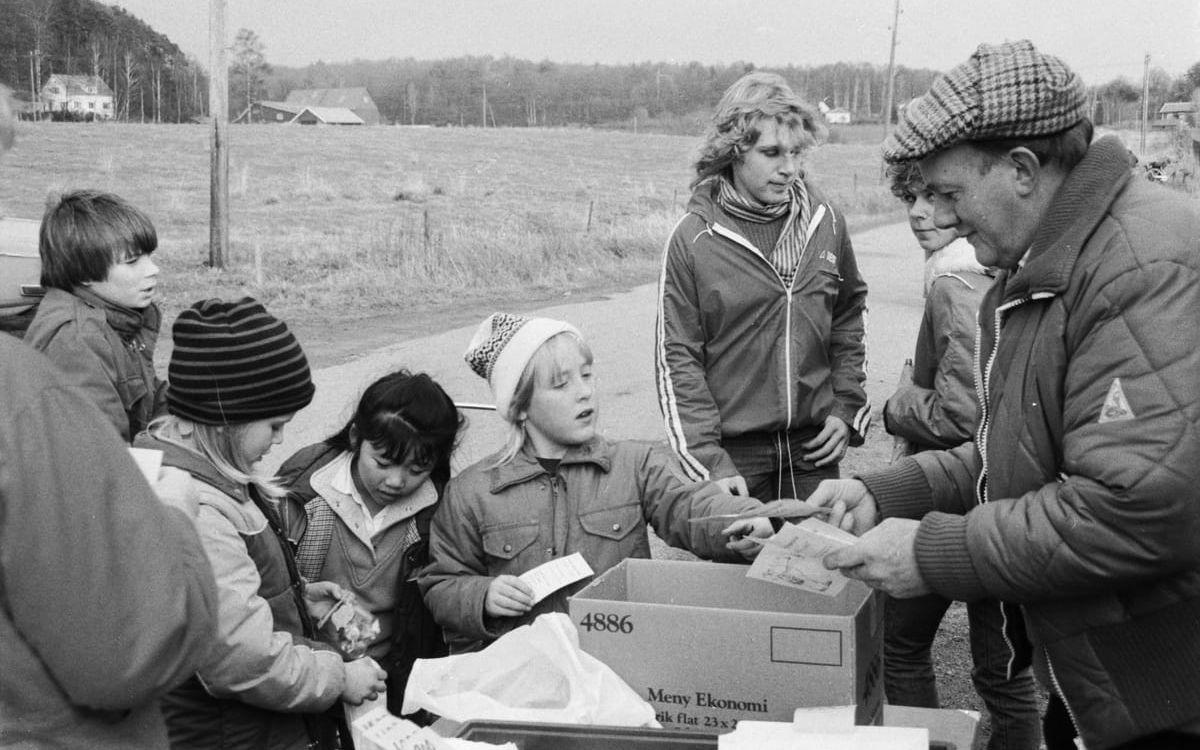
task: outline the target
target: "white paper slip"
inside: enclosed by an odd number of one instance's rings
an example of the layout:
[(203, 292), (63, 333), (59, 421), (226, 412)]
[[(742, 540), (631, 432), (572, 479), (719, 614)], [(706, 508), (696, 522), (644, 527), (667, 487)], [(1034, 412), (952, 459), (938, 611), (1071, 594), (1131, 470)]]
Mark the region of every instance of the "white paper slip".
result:
[(163, 452), (159, 450), (134, 447), (128, 447), (128, 449), (138, 467), (152, 487), (158, 479), (159, 470), (161, 466), (163, 456)]
[(360, 735), (375, 745), (386, 750), (438, 750), (444, 747), (438, 736), (428, 728), (422, 728), (414, 723), (390, 714), (383, 706), (371, 710), (353, 721), (352, 726)]
[(519, 578), (529, 584), (533, 591), (533, 604), (538, 603), (555, 591), (565, 586), (593, 575), (593, 571), (579, 552), (549, 561), (522, 574)]
[(929, 746), (929, 733), (927, 729), (917, 728), (878, 726), (853, 726), (850, 731), (825, 732), (800, 730), (791, 724), (784, 722), (741, 721), (733, 732), (718, 735), (718, 750), (926, 750)]

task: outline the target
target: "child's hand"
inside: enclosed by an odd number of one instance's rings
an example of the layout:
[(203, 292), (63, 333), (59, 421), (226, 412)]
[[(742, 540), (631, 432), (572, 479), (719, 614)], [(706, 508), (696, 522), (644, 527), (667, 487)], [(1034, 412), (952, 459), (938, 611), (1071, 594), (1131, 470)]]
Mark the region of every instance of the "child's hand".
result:
[(751, 538), (768, 538), (774, 533), (770, 520), (766, 518), (748, 518), (737, 520), (721, 531), (722, 534), (730, 537), (727, 548), (738, 553), (748, 560), (754, 559), (761, 549), (762, 545), (751, 540)]
[(347, 594), (339, 585), (331, 581), (312, 581), (305, 584), (303, 595), (310, 616), (319, 621), (325, 617)]
[(341, 695), (341, 700), (352, 705), (360, 705), (366, 700), (375, 700), (386, 688), (386, 680), (387, 674), (372, 658), (364, 657), (344, 664), (345, 683)]
[(484, 608), (487, 615), (494, 617), (516, 617), (526, 614), (532, 606), (532, 590), (526, 582), (513, 575), (500, 575), (490, 583), (485, 597)]

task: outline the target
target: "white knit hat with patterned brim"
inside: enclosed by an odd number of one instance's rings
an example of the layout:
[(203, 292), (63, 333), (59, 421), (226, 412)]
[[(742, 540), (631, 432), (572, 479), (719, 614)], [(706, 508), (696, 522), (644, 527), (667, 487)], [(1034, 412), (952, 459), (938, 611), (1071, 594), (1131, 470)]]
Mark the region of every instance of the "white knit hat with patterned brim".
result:
[(496, 312), (485, 319), (476, 330), (463, 357), (473, 371), (488, 382), (492, 392), (498, 414), (506, 419), (518, 383), (527, 365), (542, 344), (557, 334), (567, 332), (581, 338), (579, 331), (568, 323), (547, 318), (528, 318), (515, 314)]

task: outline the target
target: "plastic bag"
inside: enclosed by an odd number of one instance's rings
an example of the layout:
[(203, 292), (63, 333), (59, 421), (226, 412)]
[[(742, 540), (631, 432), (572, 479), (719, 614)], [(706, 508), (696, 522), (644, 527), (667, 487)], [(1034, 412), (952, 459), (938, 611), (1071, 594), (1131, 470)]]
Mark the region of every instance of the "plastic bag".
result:
[(325, 633), (328, 641), (338, 648), (347, 658), (356, 659), (366, 655), (368, 649), (380, 632), (380, 625), (377, 618), (360, 604), (352, 593), (346, 593), (317, 624), (318, 629)]
[(576, 630), (567, 614), (551, 613), (537, 617), (533, 623), (512, 630), (481, 651), (435, 659), (417, 660), (407, 683), (402, 711), (406, 715), (421, 709), (458, 722), (479, 719), (582, 724), (658, 727), (654, 709), (606, 665), (580, 649)]

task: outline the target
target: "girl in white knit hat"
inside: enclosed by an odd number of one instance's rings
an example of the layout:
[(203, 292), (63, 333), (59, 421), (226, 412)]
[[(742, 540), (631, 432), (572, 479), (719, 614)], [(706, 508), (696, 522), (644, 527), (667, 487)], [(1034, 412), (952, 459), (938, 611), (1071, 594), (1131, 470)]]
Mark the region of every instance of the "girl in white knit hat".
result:
[(566, 611), (567, 598), (588, 583), (586, 578), (535, 602), (530, 587), (517, 576), (550, 560), (578, 552), (597, 575), (629, 557), (650, 557), (647, 523), (670, 545), (687, 548), (701, 557), (729, 562), (751, 559), (761, 547), (747, 537), (769, 537), (773, 528), (765, 518), (691, 523), (690, 519), (719, 514), (737, 514), (762, 508), (756, 499), (729, 496), (713, 483), (689, 483), (678, 478), (673, 457), (662, 448), (646, 443), (608, 441), (597, 433), (598, 410), (591, 351), (575, 328), (562, 321), (497, 313), (483, 321), (464, 356), (474, 371), (489, 382), (498, 412), (511, 427), (507, 446), (453, 478), (431, 524), (430, 563), (419, 580), (426, 602), (455, 652), (477, 649), (542, 613)]

